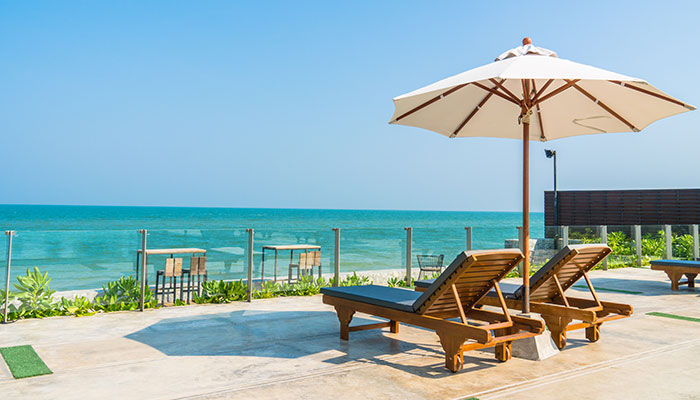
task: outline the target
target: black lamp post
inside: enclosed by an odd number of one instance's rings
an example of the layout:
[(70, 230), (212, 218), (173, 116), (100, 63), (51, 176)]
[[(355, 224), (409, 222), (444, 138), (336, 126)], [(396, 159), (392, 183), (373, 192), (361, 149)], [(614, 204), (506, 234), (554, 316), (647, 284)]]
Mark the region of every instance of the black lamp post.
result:
[(554, 223), (555, 227), (559, 227), (559, 211), (558, 204), (557, 181), (557, 170), (556, 155), (556, 151), (552, 150), (546, 149), (545, 154), (547, 158), (553, 158), (554, 166)]

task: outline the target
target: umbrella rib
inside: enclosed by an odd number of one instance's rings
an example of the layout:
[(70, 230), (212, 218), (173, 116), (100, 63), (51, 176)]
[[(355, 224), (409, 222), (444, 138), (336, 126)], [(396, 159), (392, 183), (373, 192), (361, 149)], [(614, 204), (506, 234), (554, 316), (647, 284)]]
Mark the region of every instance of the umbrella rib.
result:
[(537, 98), (533, 103), (533, 104), (537, 104), (541, 103), (550, 98), (575, 85), (576, 83), (580, 81), (580, 79), (570, 80), (572, 81), (566, 80), (567, 83), (554, 90), (543, 97), (541, 98)]
[(401, 115), (394, 120), (395, 123), (402, 119), (414, 113), (447, 96), (466, 86), (471, 83), (466, 83), (462, 84), (456, 86), (449, 90), (439, 95), (438, 95)]
[(500, 92), (495, 88), (489, 88), (477, 82), (472, 82), (472, 84), (488, 92), (490, 92), (506, 100), (511, 102), (519, 107), (521, 106), (520, 102), (516, 101), (510, 97)]
[(456, 137), (461, 130), (474, 116), (484, 105), (494, 93), (490, 91), (482, 100), (466, 118), (462, 122), (455, 130), (450, 136), (450, 138)]
[[(625, 124), (635, 132), (639, 132), (640, 130), (613, 110), (601, 101), (591, 94), (584, 89), (574, 83), (573, 87), (590, 99), (592, 101), (609, 113)], [(565, 80), (570, 83), (573, 81)]]
[(488, 80), (495, 84), (497, 88), (499, 88), (514, 100), (519, 106), (520, 104), (520, 99), (502, 85), (502, 82), (506, 80), (504, 79), (500, 82), (496, 81), (496, 80), (492, 78)]
[(635, 86), (625, 82), (610, 80), (609, 82), (634, 90), (638, 91), (642, 93), (656, 97), (661, 99), (692, 110), (696, 109), (692, 106), (667, 96), (666, 96), (641, 88)]
[[(549, 79), (538, 92), (537, 90), (536, 93), (532, 98), (533, 104), (537, 104), (539, 98), (546, 89), (553, 83), (554, 79)], [(533, 89), (534, 87), (534, 79), (533, 81)]]
[[(546, 140), (546, 135), (545, 137), (542, 119), (542, 115), (539, 103), (535, 103), (537, 114), (538, 121), (541, 133), (540, 139), (545, 140)], [(533, 89), (534, 92), (537, 93), (536, 84), (534, 78), (531, 82)], [(545, 85), (546, 87), (547, 83), (551, 83), (553, 80), (550, 79)], [(534, 103), (535, 99), (533, 99)]]

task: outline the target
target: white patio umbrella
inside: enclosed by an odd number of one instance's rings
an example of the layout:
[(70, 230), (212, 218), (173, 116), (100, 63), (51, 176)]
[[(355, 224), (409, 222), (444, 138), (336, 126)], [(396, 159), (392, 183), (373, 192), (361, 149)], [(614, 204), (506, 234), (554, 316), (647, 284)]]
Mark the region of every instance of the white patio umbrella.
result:
[[(449, 137), (492, 137), (523, 139), (523, 228), (524, 243), (529, 243), (529, 140), (545, 141), (579, 135), (621, 132), (638, 132), (657, 120), (696, 108), (671, 97), (643, 80), (558, 58), (555, 52), (533, 46), (529, 38), (525, 38), (522, 46), (505, 52), (492, 63), (455, 75), (409, 93), (394, 98), (395, 111), (390, 123), (424, 128)], [(523, 313), (529, 313), (529, 246), (525, 245), (523, 283), (524, 288)]]

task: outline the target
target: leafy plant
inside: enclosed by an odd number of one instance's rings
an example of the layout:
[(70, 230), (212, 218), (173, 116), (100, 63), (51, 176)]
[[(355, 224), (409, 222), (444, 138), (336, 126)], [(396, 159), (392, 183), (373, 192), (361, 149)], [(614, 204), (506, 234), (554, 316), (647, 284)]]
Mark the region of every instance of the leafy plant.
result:
[(206, 303), (229, 303), (235, 301), (248, 300), (247, 289), (247, 285), (241, 281), (243, 280), (227, 282), (220, 280), (214, 280), (212, 281), (207, 281), (202, 283), (202, 295), (195, 297), (194, 301), (199, 304)]
[(353, 272), (353, 275), (349, 275), (344, 278), (346, 279), (339, 281), (339, 286), (352, 286), (367, 285), (371, 285), (372, 281), (366, 276), (358, 276), (356, 272)]
[(410, 285), (407, 285), (405, 279), (403, 279), (396, 277), (390, 277), (387, 282), (388, 286), (391, 287), (404, 287), (402, 288), (410, 287), (414, 287), (415, 285), (415, 279), (411, 277), (411, 281)]
[(78, 296), (74, 299), (68, 299), (64, 297), (61, 298), (61, 307), (66, 315), (74, 315), (77, 317), (93, 315), (97, 312), (94, 308), (93, 304), (90, 300), (83, 296)]
[(629, 239), (625, 233), (620, 231), (616, 231), (614, 232), (610, 232), (607, 237), (607, 245), (612, 249), (612, 254), (617, 255), (635, 255), (636, 251), (631, 239)]
[(60, 315), (61, 311), (53, 299), (54, 292), (48, 287), (51, 280), (48, 276), (48, 271), (42, 274), (37, 266), (32, 270), (26, 269), (26, 275), (17, 277), (18, 283), (13, 284), (17, 292), (13, 294), (11, 301), (16, 300), (19, 302), (19, 307), (13, 303), (9, 305), (8, 309), (13, 315), (15, 319), (24, 318), (41, 318), (51, 316)]
[[(134, 277), (126, 277), (122, 276), (119, 280), (107, 282), (102, 288), (102, 295), (95, 298), (94, 305), (96, 310), (108, 312), (115, 311), (134, 310), (138, 309), (140, 305), (141, 291), (140, 286)], [(147, 286), (144, 296), (144, 308), (155, 308), (157, 305), (157, 301), (154, 297), (153, 293)]]
[(253, 290), (253, 298), (256, 299), (272, 298), (278, 296), (280, 291), (282, 290), (281, 285), (275, 282), (271, 281), (265, 281), (262, 285), (261, 290)]

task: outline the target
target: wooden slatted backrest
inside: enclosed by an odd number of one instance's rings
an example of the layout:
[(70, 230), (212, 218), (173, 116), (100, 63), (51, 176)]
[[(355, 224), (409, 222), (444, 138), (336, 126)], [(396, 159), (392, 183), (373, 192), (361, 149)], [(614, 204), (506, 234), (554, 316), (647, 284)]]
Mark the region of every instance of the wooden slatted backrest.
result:
[(311, 267), (311, 262), (313, 261), (313, 257), (311, 256), (310, 258), (309, 253), (305, 252), (301, 252), (300, 254), (299, 252), (299, 268), (302, 269), (306, 269)]
[(611, 249), (607, 246), (602, 244), (586, 244), (582, 245), (570, 245), (565, 247), (553, 258), (532, 276), (530, 280), (530, 299), (533, 301), (551, 301), (559, 295), (553, 275), (556, 275), (564, 292), (573, 285), (578, 280), (583, 277), (583, 273), (591, 270), (609, 254), (611, 253)]
[(320, 266), (321, 264), (321, 251), (310, 251), (308, 257), (310, 262), (309, 266)]
[(182, 258), (167, 258), (165, 267), (164, 276), (169, 277), (178, 276), (182, 276)]
[(206, 274), (206, 256), (192, 256), (190, 262), (190, 275), (202, 275)]
[(414, 307), (417, 313), (430, 315), (455, 310), (457, 306), (452, 289), (453, 283), (456, 288), (464, 310), (468, 311), (491, 290), (494, 285), (494, 280), (499, 281), (524, 258), (519, 249), (506, 249), (504, 250), (492, 250), (465, 252), (460, 254), (414, 303)]

